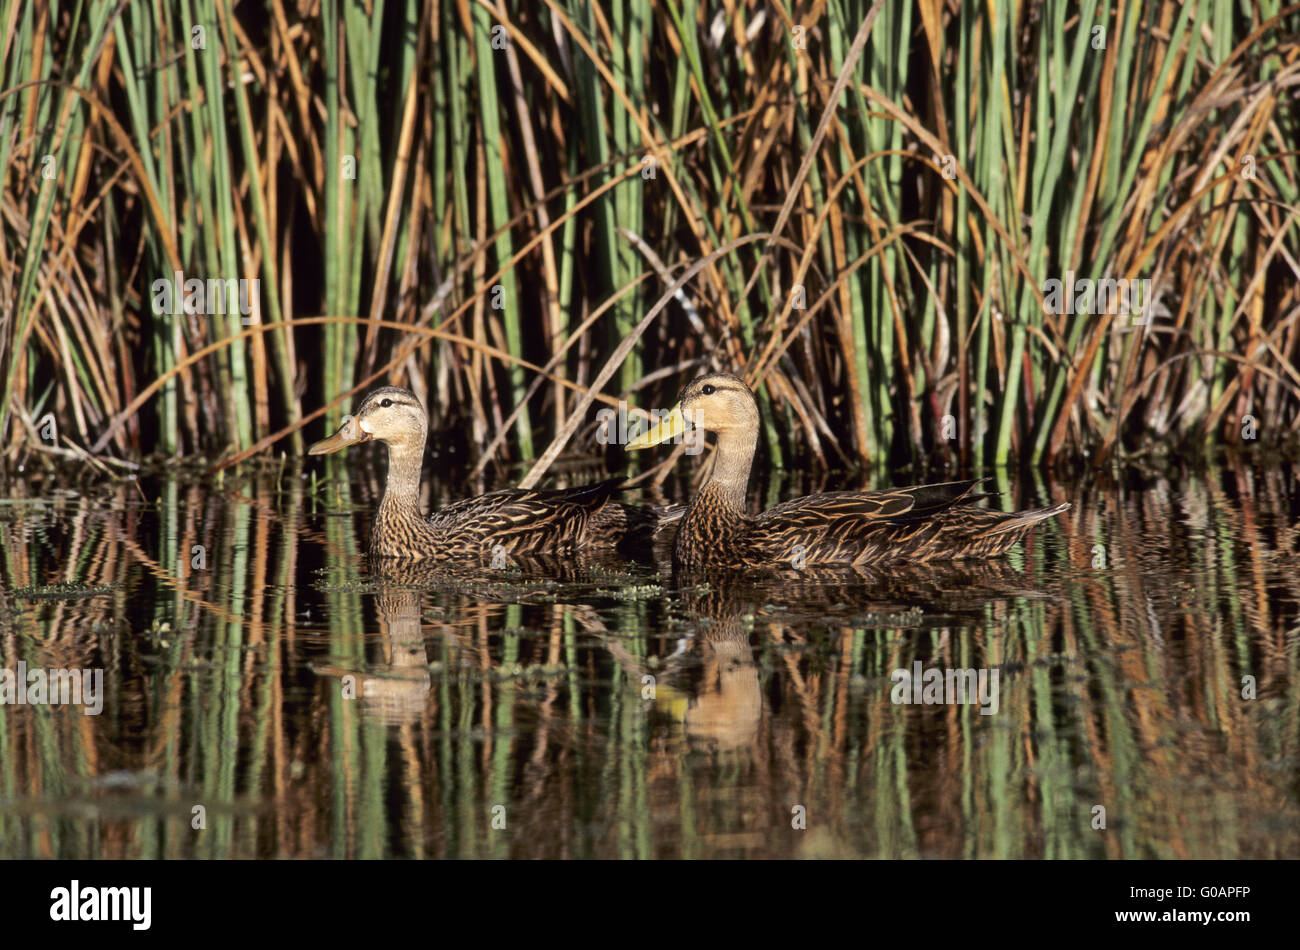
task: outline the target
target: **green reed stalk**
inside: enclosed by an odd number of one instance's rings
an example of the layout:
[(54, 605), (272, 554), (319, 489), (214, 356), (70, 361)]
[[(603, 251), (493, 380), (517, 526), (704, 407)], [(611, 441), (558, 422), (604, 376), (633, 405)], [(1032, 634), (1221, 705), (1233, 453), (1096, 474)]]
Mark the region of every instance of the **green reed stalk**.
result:
[[(348, 315), (347, 289), (350, 284), (352, 222), (351, 207), (352, 188), (345, 175), (355, 161), (354, 134), (342, 117), (342, 98), (344, 94), (343, 53), (338, 37), (339, 9), (338, 0), (322, 0), (325, 105), (326, 113), (324, 152), (324, 242), (325, 312), (330, 315)], [(327, 326), (324, 335), (325, 360), (324, 371), (326, 393), (338, 393), (350, 387), (357, 345), (355, 328), (345, 325)], [(341, 420), (342, 408), (337, 407), (326, 414), (327, 428), (335, 428)], [(349, 169), (342, 167), (346, 157), (349, 161)]]
[[(281, 303), (279, 270), (277, 260), (277, 237), (271, 230), (252, 114), (244, 84), (236, 82), (233, 87), (244, 166), (251, 180), (249, 190), (256, 229), (253, 236), (260, 251), (261, 275), (259, 286), (266, 302), (270, 323), (281, 324), (284, 318)], [(293, 420), (299, 415), (294, 394), (295, 375), (290, 355), (291, 343), (286, 328), (271, 334), (280, 384), (275, 388), (280, 397), (281, 407), (288, 419)], [(222, 0), (222, 34), (226, 42), (226, 55), (230, 62), (239, 63), (238, 51), (234, 44), (234, 32), (227, 0)], [(302, 451), (302, 433), (296, 430), (291, 437), (295, 454)], [(371, 155), (371, 179), (378, 175), (378, 152)]]
[[(478, 90), (479, 118), (484, 141), (490, 228), (501, 231), (494, 244), (497, 263), (502, 267), (514, 254), (512, 238), (506, 226), (510, 219), (508, 189), (511, 183), (507, 180), (500, 105), (495, 73), (496, 52), (492, 44), (492, 22), (489, 11), (476, 4), (472, 9), (474, 49)], [(523, 308), (514, 271), (510, 269), (503, 274), (500, 283), (504, 305), (502, 312), (507, 343), (511, 352), (523, 352), (521, 313)], [(520, 453), (528, 459), (534, 455), (530, 415), (522, 412), (518, 418), (518, 437)], [(522, 399), (526, 387), (523, 371), (516, 366), (509, 370), (510, 390), (515, 401)], [(497, 297), (493, 292), (489, 297), (495, 307)]]
[[(225, 91), (226, 76), (217, 49), (219, 37), (213, 34), (210, 48), (201, 51), (198, 60), (202, 75), (204, 137), (198, 140), (207, 152), (201, 159), (211, 162), (215, 217), (213, 224), (215, 231), (207, 242), (212, 266), (199, 279), (238, 278), (242, 272), (237, 246), (234, 201), (237, 185), (226, 118)], [(228, 436), (240, 450), (253, 441), (252, 421), (248, 409), (253, 403), (253, 394), (247, 370), (246, 348), (242, 340), (229, 347), (219, 365), (220, 390), (229, 427)], [(243, 327), (238, 307), (227, 306), (225, 314), (211, 314), (208, 319), (216, 337), (237, 335)], [(215, 6), (210, 0), (198, 0), (196, 7), (199, 23), (217, 23)], [(237, 66), (231, 65), (229, 71), (231, 75), (237, 74)]]

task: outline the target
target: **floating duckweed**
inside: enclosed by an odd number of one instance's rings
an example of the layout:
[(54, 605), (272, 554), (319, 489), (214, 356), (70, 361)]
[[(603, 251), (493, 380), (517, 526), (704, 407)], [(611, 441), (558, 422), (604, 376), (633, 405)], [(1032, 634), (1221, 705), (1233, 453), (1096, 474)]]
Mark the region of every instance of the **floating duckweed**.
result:
[(113, 592), (121, 587), (120, 583), (101, 585), (90, 585), (77, 582), (61, 582), (54, 584), (18, 588), (13, 591), (14, 598), (34, 601), (39, 600), (68, 600), (87, 597), (91, 597)]

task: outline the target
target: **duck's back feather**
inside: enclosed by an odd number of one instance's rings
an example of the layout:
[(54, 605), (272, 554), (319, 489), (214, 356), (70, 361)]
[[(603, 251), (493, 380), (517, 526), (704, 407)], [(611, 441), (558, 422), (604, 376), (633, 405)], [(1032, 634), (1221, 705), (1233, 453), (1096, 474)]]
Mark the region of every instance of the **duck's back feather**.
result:
[(502, 489), (453, 503), (430, 515), (427, 522), (437, 535), (439, 546), (446, 553), (470, 553), (477, 551), (489, 557), (500, 547), (504, 552), (565, 553), (583, 542), (593, 514), (599, 511), (619, 489), (622, 479), (615, 478), (589, 485), (560, 490)]
[(1012, 513), (975, 507), (973, 503), (987, 496), (974, 493), (983, 479), (934, 484), (880, 491), (819, 493), (786, 501), (753, 518), (733, 515), (725, 519), (709, 517), (707, 505), (690, 516), (691, 532), (678, 539), (678, 559), (690, 563), (736, 563), (754, 566), (868, 565), (893, 561), (923, 562), (996, 556), (1008, 550), (1037, 522), (1066, 510), (1069, 505)]

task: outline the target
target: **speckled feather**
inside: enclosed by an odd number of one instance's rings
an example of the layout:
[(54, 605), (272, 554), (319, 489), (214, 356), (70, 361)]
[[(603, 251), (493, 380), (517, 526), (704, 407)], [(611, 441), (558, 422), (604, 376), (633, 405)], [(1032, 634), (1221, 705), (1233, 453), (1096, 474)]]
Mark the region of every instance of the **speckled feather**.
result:
[(602, 509), (619, 486), (619, 478), (570, 490), (538, 490), (504, 489), (455, 502), (423, 519), (417, 509), (390, 500), (387, 492), (378, 509), (371, 538), (371, 554), (384, 557), (437, 558), (491, 558), (499, 548), (506, 553), (568, 554), (588, 544), (614, 543), (618, 540), (590, 530), (594, 514)]
[(1068, 509), (1068, 504), (1015, 514), (974, 507), (970, 495), (981, 481), (973, 480), (875, 492), (828, 492), (801, 497), (778, 505), (752, 518), (723, 504), (707, 484), (694, 501), (679, 530), (674, 552), (676, 561), (686, 566), (765, 565), (872, 565), (898, 560), (914, 563), (993, 557), (1003, 554), (1026, 535), (1033, 524)]

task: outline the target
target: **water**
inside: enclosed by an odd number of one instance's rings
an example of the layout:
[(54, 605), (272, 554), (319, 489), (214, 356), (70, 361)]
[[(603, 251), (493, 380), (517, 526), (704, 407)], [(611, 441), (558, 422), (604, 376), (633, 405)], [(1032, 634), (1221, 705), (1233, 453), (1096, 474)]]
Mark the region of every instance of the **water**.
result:
[[(102, 669), (103, 713), (87, 717), (77, 705), (0, 705), (0, 857), (847, 857), (1256, 858), (1300, 855), (1300, 570), (1296, 567), (1298, 494), (1292, 474), (1229, 464), (1209, 475), (1117, 485), (1003, 485), (1005, 508), (1070, 501), (1075, 507), (999, 562), (871, 576), (801, 572), (680, 590), (652, 564), (582, 559), (375, 578), (363, 553), (378, 476), (311, 466), (333, 478), (320, 485), (290, 467), (223, 481), (151, 480), (80, 493), (10, 484), (0, 510), (0, 669)], [(996, 702), (895, 703), (896, 671), (922, 669), (997, 672)], [(763, 504), (822, 485), (774, 483), (761, 490)]]

